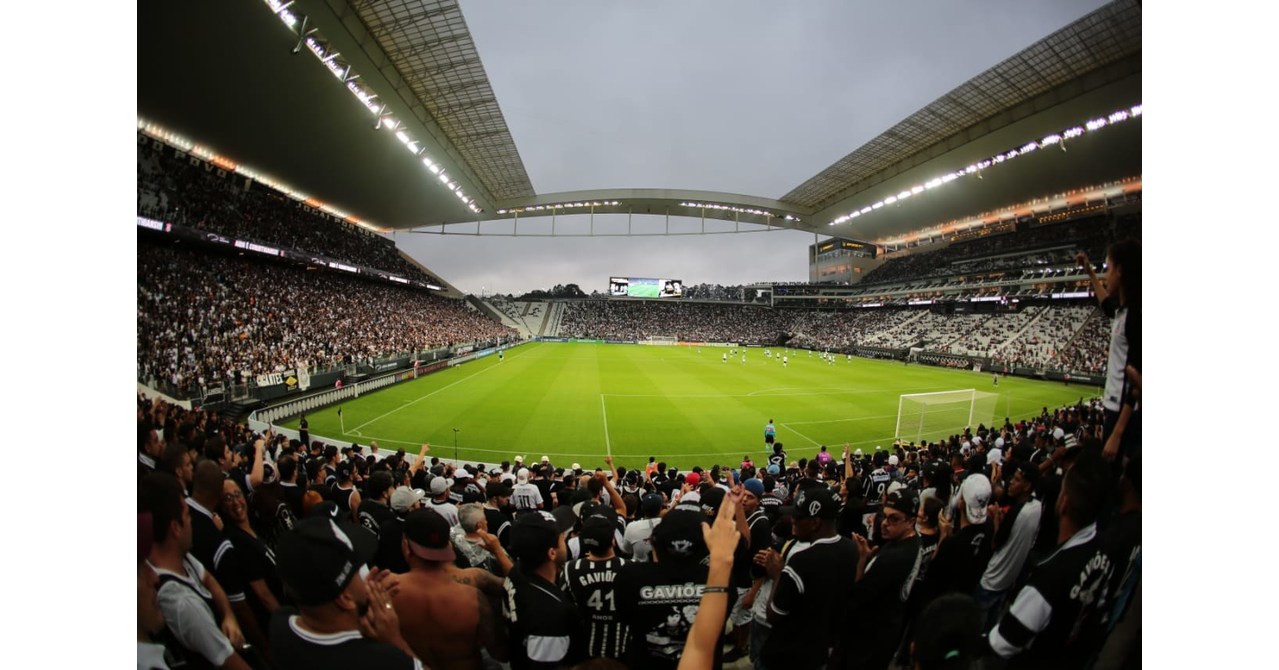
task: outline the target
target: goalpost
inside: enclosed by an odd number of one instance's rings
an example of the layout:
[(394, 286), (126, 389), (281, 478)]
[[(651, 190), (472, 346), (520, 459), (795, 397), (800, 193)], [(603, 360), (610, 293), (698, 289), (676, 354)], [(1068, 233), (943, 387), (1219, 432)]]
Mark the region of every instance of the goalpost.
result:
[(991, 425), (994, 419), (998, 394), (982, 392), (974, 389), (928, 393), (899, 395), (899, 407), (895, 434), (896, 438), (918, 442), (922, 440), (935, 440), (961, 433), (965, 427), (975, 428), (979, 424)]

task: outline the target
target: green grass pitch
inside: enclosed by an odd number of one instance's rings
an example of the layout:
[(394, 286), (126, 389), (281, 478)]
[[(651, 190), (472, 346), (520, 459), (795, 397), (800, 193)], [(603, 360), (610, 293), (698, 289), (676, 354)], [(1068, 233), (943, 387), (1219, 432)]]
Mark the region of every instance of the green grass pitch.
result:
[[(620, 466), (641, 466), (650, 455), (682, 467), (738, 462), (747, 453), (758, 462), (764, 451), (763, 427), (771, 417), (791, 459), (813, 455), (823, 443), (837, 456), (844, 442), (865, 449), (892, 443), (900, 394), (969, 389), (998, 394), (995, 419), (1036, 417), (1043, 406), (1054, 408), (1098, 395), (1098, 389), (1010, 377), (993, 386), (991, 374), (857, 358), (838, 357), (832, 366), (803, 350), (790, 350), (787, 368), (758, 347), (721, 362), (728, 349), (704, 347), (532, 343), (507, 351), (504, 362), (491, 356), (415, 380), (386, 388), (343, 403), (341, 419), (333, 406), (308, 414), (310, 433), (342, 442), (377, 442), (383, 450), (403, 449), (415, 454), (423, 441), (432, 444), (431, 455), (452, 458), (456, 433), (459, 457), (465, 462), (499, 462), (519, 455), (535, 460), (546, 454), (558, 465), (576, 461), (589, 468), (601, 465), (609, 452)], [(297, 418), (282, 424), (296, 429)]]

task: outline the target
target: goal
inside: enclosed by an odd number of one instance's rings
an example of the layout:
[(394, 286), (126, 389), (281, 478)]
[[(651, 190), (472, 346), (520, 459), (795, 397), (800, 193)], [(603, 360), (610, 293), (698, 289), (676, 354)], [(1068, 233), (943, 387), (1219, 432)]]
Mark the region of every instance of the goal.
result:
[(962, 432), (965, 427), (975, 427), (979, 424), (990, 425), (994, 418), (998, 394), (982, 392), (973, 389), (914, 394), (904, 394), (899, 397), (899, 406), (895, 436), (899, 439), (916, 441), (941, 439)]

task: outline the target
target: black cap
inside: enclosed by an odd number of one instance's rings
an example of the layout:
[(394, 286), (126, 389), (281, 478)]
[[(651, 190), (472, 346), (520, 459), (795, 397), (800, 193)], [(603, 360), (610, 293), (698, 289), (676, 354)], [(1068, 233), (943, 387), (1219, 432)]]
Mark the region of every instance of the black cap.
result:
[(640, 505), (640, 512), (642, 516), (649, 518), (658, 516), (664, 504), (664, 500), (661, 494), (657, 493), (648, 493), (643, 496)]
[(910, 517), (914, 517), (918, 511), (919, 502), (918, 498), (912, 490), (906, 488), (902, 488), (888, 494), (884, 504), (886, 509), (894, 509), (903, 513)]
[(839, 502), (837, 497), (831, 489), (823, 485), (800, 490), (796, 495), (792, 506), (782, 508), (780, 512), (783, 516), (788, 514), (797, 519), (813, 518), (824, 519), (833, 519), (837, 517), (839, 510)]
[(433, 509), (419, 509), (405, 516), (404, 529), (404, 536), (408, 539), (410, 551), (415, 555), (425, 560), (435, 562), (453, 562), (456, 557), (451, 543), (449, 522)]
[(288, 595), (300, 606), (315, 606), (333, 601), (343, 592), (352, 579), (377, 552), (377, 538), (367, 529), (348, 521), (339, 522), (326, 515), (308, 517), (298, 522), (293, 529), (281, 536), (276, 549), (276, 555), (281, 577)]
[(487, 498), (491, 499), (495, 497), (508, 497), (512, 495), (514, 489), (508, 484), (498, 480), (491, 480), (486, 484), (485, 493)]
[(706, 552), (702, 528), (706, 517), (698, 511), (678, 508), (668, 513), (654, 529), (652, 535), (654, 547), (661, 561), (694, 561), (700, 559)]
[(593, 516), (585, 520), (580, 535), (582, 545), (587, 549), (602, 553), (611, 547), (617, 525), (603, 516)]
[(534, 553), (556, 547), (561, 534), (572, 528), (577, 519), (570, 508), (561, 506), (556, 509), (554, 514), (540, 510), (523, 514), (517, 516), (512, 526), (510, 543), (512, 552), (517, 554)]
[(726, 493), (722, 488), (717, 487), (713, 487), (700, 496), (700, 504), (703, 514), (713, 520), (718, 514)]

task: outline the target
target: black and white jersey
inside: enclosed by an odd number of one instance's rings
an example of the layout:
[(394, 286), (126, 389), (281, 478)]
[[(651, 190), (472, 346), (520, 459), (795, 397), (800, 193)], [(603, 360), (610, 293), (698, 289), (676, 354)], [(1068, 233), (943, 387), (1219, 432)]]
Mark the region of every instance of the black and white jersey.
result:
[(564, 584), (570, 600), (578, 610), (585, 629), (588, 656), (592, 658), (611, 658), (620, 660), (625, 652), (628, 633), (628, 628), (618, 620), (614, 581), (621, 568), (628, 562), (619, 556), (603, 560), (593, 560), (583, 558), (567, 562), (563, 570)]
[(786, 455), (784, 451), (772, 454), (768, 456), (768, 465), (777, 465), (779, 469), (784, 469), (786, 466)]
[(863, 486), (863, 496), (866, 500), (866, 506), (869, 511), (877, 510), (882, 506), (883, 498), (891, 481), (891, 475), (883, 468), (876, 468), (865, 480)]
[(193, 543), (190, 552), (203, 565), (210, 569), (231, 602), (240, 602), (245, 600), (245, 590), (246, 584), (242, 574), (241, 564), (237, 558), (233, 544), (223, 531), (214, 524), (211, 513), (192, 498), (187, 498), (191, 518)]
[(1103, 638), (1100, 622), (1111, 605), (1109, 588), (1115, 565), (1097, 537), (1095, 525), (1091, 525), (1077, 533), (1035, 568), (1025, 585), (1017, 594), (1010, 609), (987, 638), (991, 649), (1002, 658), (1011, 659), (1008, 668), (1037, 667), (1083, 667), (1097, 650)]
[(511, 504), (518, 511), (527, 511), (540, 509), (544, 501), (538, 488), (532, 484), (526, 483), (524, 484), (517, 484), (513, 489), (511, 497)]
[(380, 538), (381, 524), (395, 517), (394, 512), (386, 505), (379, 500), (362, 500), (357, 516), (360, 524)]
[(323, 634), (309, 631), (303, 627), (295, 610), (283, 608), (272, 617), (269, 636), (276, 669), (282, 670), (308, 670), (360, 668), (395, 670), (420, 670), (424, 667), (417, 659), (409, 656), (394, 646), (363, 637), (359, 630), (354, 630)]
[[(800, 544), (791, 550), (774, 588), (769, 605), (774, 624), (761, 653), (768, 667), (809, 668), (824, 667), (829, 660), (828, 652), (844, 629), (844, 610), (854, 585), (858, 553), (857, 545), (847, 538), (834, 536)], [(804, 644), (796, 644), (796, 640), (805, 640)]]
[(484, 511), (485, 517), (487, 522), (488, 532), (496, 535), (501, 545), (509, 548), (510, 534), (512, 523), (510, 516), (501, 510), (485, 506)]
[[(707, 566), (694, 563), (633, 563), (625, 566), (615, 583), (619, 618), (631, 628), (631, 640), (627, 648), (627, 667), (659, 670), (676, 670), (689, 632), (696, 617), (708, 573)], [(719, 641), (715, 646), (715, 668), (721, 665), (722, 630)], [(729, 590), (727, 608), (730, 612), (736, 599), (735, 591)]]
[(573, 665), (585, 657), (580, 620), (575, 607), (568, 602), (566, 594), (553, 584), (534, 574), (526, 574), (517, 569), (513, 570), (504, 583), (506, 595), (503, 605), (503, 615), (509, 626), (510, 663), (513, 670), (541, 670)]

